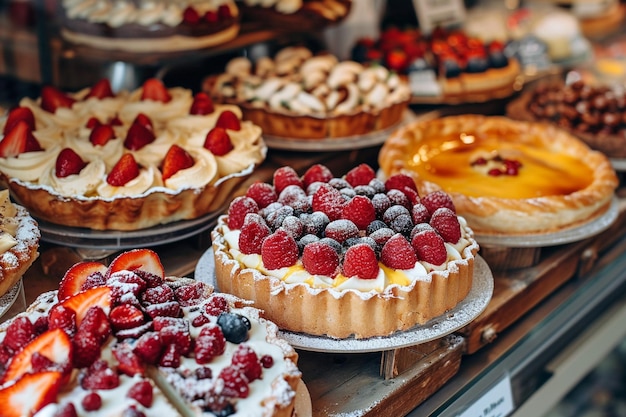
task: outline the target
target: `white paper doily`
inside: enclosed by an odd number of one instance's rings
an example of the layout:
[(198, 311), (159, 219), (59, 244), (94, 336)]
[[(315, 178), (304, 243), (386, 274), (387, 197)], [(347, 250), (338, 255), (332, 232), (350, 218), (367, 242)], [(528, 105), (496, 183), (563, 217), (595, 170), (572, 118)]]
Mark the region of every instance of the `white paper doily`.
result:
[(8, 312), (15, 303), (23, 289), (22, 278), (17, 283), (12, 286), (0, 299), (0, 319)]
[[(294, 347), (304, 350), (331, 353), (355, 353), (376, 352), (420, 344), (443, 337), (467, 325), (483, 312), (491, 299), (494, 287), (493, 276), (489, 267), (483, 258), (476, 256), (474, 266), (473, 285), (467, 297), (454, 308), (445, 314), (435, 318), (424, 325), (415, 327), (406, 331), (399, 331), (389, 336), (360, 339), (351, 338), (341, 339), (290, 332), (281, 330), (278, 334)], [(195, 278), (214, 286), (218, 290), (215, 277), (215, 267), (213, 250), (209, 249), (201, 257), (196, 266)]]
[(519, 235), (483, 235), (476, 233), (475, 238), (480, 245), (489, 246), (499, 246), (515, 248), (535, 248), (551, 246), (575, 242), (594, 236), (605, 230), (612, 225), (619, 215), (619, 211), (617, 198), (613, 198), (610, 207), (606, 212), (586, 223), (556, 232), (541, 234)]

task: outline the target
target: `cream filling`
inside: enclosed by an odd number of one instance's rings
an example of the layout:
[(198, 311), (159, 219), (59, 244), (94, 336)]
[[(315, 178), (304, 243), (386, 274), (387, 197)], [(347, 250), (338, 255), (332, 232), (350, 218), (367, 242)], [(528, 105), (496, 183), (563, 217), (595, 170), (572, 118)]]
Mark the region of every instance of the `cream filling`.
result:
[(217, 163), (213, 154), (203, 148), (198, 148), (189, 151), (195, 162), (193, 166), (179, 171), (164, 182), (165, 187), (175, 190), (187, 188), (200, 188), (212, 182), (217, 177)]
[(55, 173), (55, 168), (53, 167), (45, 171), (39, 179), (39, 184), (49, 186), (56, 190), (61, 195), (70, 197), (80, 195), (89, 196), (95, 194), (102, 181), (106, 171), (105, 163), (101, 160), (96, 159), (90, 162), (77, 174), (70, 175), (66, 177), (57, 177)]
[(106, 178), (102, 178), (101, 182), (97, 189), (99, 195), (105, 198), (121, 197), (126, 196), (136, 196), (141, 194), (153, 187), (158, 187), (163, 185), (159, 171), (154, 166), (150, 166), (141, 169), (138, 176), (122, 186), (112, 186), (106, 182)]

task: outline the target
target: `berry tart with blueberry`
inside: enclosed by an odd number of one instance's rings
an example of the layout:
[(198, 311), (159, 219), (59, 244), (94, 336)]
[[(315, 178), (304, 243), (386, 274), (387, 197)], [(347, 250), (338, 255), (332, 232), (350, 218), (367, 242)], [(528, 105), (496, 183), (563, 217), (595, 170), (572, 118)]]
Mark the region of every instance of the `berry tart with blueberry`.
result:
[(626, 94), (623, 89), (594, 84), (580, 80), (567, 85), (561, 81), (553, 80), (539, 84), (508, 104), (506, 114), (513, 119), (529, 121), (533, 122), (538, 121), (553, 124), (568, 131), (582, 140), (592, 148), (600, 151), (612, 158), (626, 158)]
[(39, 99), (25, 98), (0, 121), (0, 179), (10, 190), (14, 198), (29, 210), (34, 217), (59, 225), (104, 230), (136, 230), (184, 219), (194, 219), (220, 208), (233, 188), (264, 160), (267, 149), (261, 137), (261, 129), (253, 123), (241, 120), (241, 110), (235, 105), (216, 105), (204, 92), (193, 95), (191, 91), (180, 87), (166, 88), (160, 80), (151, 77), (137, 90), (114, 93), (106, 79), (76, 93), (66, 93), (50, 86), (45, 86)]
[(466, 297), (472, 287), (474, 259), (479, 247), (464, 219), (458, 216), (448, 195), (440, 191), (428, 194), (418, 194), (413, 178), (403, 174), (395, 175), (382, 182), (369, 165), (361, 164), (339, 179), (325, 165), (313, 165), (301, 177), (288, 165), (275, 170), (272, 183), (254, 182), (245, 194), (233, 200), (226, 215), (220, 217), (212, 234), (217, 284), (220, 290), (250, 300), (283, 330), (337, 338), (385, 336), (423, 324), (453, 308)]
[(166, 277), (158, 255), (148, 249), (136, 249), (122, 253), (107, 266), (91, 261), (77, 263), (68, 270), (60, 283), (59, 290), (42, 294), (26, 311), (0, 327), (0, 400), (3, 405), (2, 415), (9, 417), (121, 416), (130, 417), (169, 416), (238, 416), (289, 417), (293, 415), (296, 387), (302, 376), (296, 365), (297, 353), (285, 342), (277, 337), (277, 326), (262, 317), (260, 311), (234, 296), (214, 293), (209, 285), (187, 278)]
[(158, 2), (143, 0), (102, 0), (96, 3), (90, 0), (65, 0), (61, 1), (62, 23), (61, 33), (63, 38), (73, 43), (101, 49), (143, 53), (150, 52), (170, 52), (199, 49), (219, 45), (235, 38), (239, 32), (239, 10), (233, 0), (170, 0), (166, 2)]
[(609, 160), (603, 153), (592, 150), (580, 140), (563, 130), (549, 124), (515, 121), (501, 116), (459, 115), (412, 123), (394, 132), (381, 148), (378, 158), (382, 173), (388, 177), (402, 173), (413, 176), (421, 194), (441, 190), (449, 193), (459, 214), (466, 218), (469, 225), (478, 234), (515, 235), (539, 234), (559, 231), (588, 222), (605, 213), (611, 205), (618, 180)]

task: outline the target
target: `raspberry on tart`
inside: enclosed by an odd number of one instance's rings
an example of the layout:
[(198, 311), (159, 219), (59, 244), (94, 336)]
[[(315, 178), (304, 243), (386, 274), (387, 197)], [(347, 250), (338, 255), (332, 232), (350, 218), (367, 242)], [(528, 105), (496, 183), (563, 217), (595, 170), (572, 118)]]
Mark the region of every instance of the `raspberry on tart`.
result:
[[(359, 166), (343, 178), (335, 178), (327, 167), (319, 165), (310, 168), (297, 182), (291, 169), (281, 167), (273, 177), (282, 190), (280, 199), (275, 201), (276, 185), (267, 183), (245, 197), (233, 200), (226, 215), (219, 217), (217, 226), (211, 233), (215, 258), (217, 283), (220, 290), (251, 300), (284, 330), (339, 338), (384, 336), (422, 324), (452, 308), (465, 298), (472, 286), (474, 258), (479, 248), (464, 220), (453, 213), (454, 220), (449, 215), (448, 201), (440, 197), (426, 200), (442, 204), (432, 226), (427, 223), (414, 223), (410, 211), (404, 204), (412, 207), (409, 198), (393, 184), (401, 184), (405, 192), (413, 196), (416, 188), (411, 177), (401, 174), (385, 183), (371, 175), (373, 171), (369, 166)], [(426, 225), (437, 241), (417, 235)], [(302, 205), (302, 198), (312, 202)]]
[(413, 177), (422, 196), (421, 201), (432, 216), (435, 212), (431, 199), (438, 201), (465, 218), (475, 233), (502, 235), (536, 234), (560, 231), (589, 221), (606, 212), (610, 205), (618, 182), (616, 175), (607, 157), (589, 147), (566, 131), (543, 123), (521, 122), (498, 116), (460, 115), (413, 123), (395, 131), (379, 151), (379, 164), (384, 175), (389, 176), (402, 173)]
[(92, 87), (73, 93), (65, 93), (53, 87), (42, 90), (42, 98), (35, 100), (26, 97), (0, 123), (3, 133), (0, 137), (0, 181), (10, 189), (13, 197), (39, 219), (64, 226), (83, 227), (100, 230), (136, 230), (181, 220), (195, 219), (218, 209), (225, 201), (230, 191), (264, 160), (267, 149), (261, 137), (261, 129), (250, 122), (242, 121), (240, 108), (230, 105), (215, 105), (205, 93), (194, 94), (185, 88), (167, 88), (159, 79), (150, 78), (134, 91), (112, 92), (109, 80), (100, 80)]
[[(296, 366), (297, 352), (277, 336), (277, 326), (262, 317), (260, 312), (245, 301), (231, 295), (214, 293), (208, 285), (188, 278), (166, 277), (157, 254), (147, 248), (122, 252), (108, 267), (97, 268), (92, 261), (75, 264), (60, 282), (66, 297), (59, 302), (57, 290), (42, 294), (26, 311), (0, 326), (0, 396), (3, 400), (3, 415), (19, 416), (110, 415), (163, 416), (198, 415), (257, 415), (277, 417), (292, 417), (295, 403), (295, 391), (302, 375)], [(94, 273), (106, 277), (100, 286), (84, 289), (84, 285)], [(160, 312), (152, 317), (152, 307)]]

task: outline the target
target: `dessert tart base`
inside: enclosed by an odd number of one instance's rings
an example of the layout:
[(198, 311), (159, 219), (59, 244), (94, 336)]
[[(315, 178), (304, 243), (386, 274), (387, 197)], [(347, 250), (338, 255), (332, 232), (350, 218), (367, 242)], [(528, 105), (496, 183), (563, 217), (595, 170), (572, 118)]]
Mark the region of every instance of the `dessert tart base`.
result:
[[(493, 276), (487, 263), (479, 256), (475, 256), (472, 286), (466, 298), (455, 307), (441, 316), (436, 317), (426, 323), (388, 336), (359, 339), (352, 337), (342, 339), (292, 332), (281, 329), (278, 333), (293, 346), (302, 350), (332, 353), (355, 353), (376, 352), (416, 345), (443, 337), (467, 325), (484, 311), (492, 297), (494, 285)], [(219, 284), (215, 276), (215, 263), (213, 249), (209, 249), (202, 256), (197, 263), (195, 277), (202, 278), (220, 292)]]

